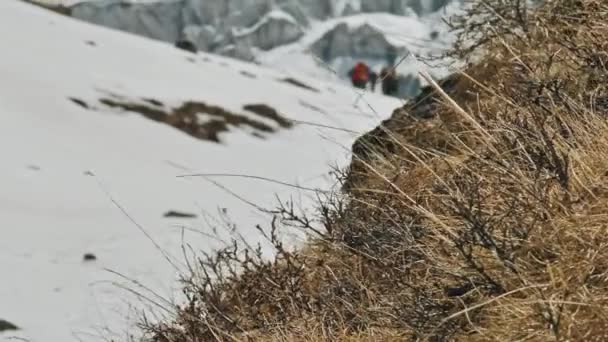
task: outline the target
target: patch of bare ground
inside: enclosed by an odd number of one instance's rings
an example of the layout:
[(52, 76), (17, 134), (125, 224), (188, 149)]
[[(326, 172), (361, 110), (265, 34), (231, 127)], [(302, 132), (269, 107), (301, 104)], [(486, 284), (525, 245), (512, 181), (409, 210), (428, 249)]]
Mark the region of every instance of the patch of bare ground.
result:
[(297, 87), (311, 91), (316, 93), (320, 92), (318, 89), (306, 84), (306, 83), (290, 77), (289, 77), (279, 80), (281, 81), (292, 85)]
[(267, 105), (263, 104), (250, 104), (243, 106), (243, 110), (249, 111), (256, 114), (261, 117), (269, 119), (277, 123), (280, 127), (285, 128), (290, 128), (294, 125), (292, 122), (284, 117), (280, 114), (273, 108)]
[[(251, 134), (259, 138), (263, 138), (264, 134), (276, 132), (277, 128), (262, 120), (257, 120), (248, 115), (231, 112), (221, 107), (210, 105), (197, 101), (188, 101), (175, 108), (168, 108), (160, 101), (150, 98), (145, 98), (140, 102), (114, 97), (100, 98), (100, 103), (107, 107), (138, 113), (151, 120), (167, 124), (198, 139), (219, 142), (221, 133), (228, 132), (231, 127), (249, 128), (252, 132)], [(244, 109), (266, 120), (273, 121), (280, 128), (287, 129), (293, 126), (290, 120), (284, 117), (270, 106), (263, 104), (244, 105)], [(72, 102), (85, 109), (92, 109), (91, 105), (81, 99), (69, 98)]]
[[(188, 301), (177, 308), (176, 319), (141, 325), (153, 341), (377, 341), (608, 341), (608, 210), (608, 124), (601, 99), (608, 97), (608, 2), (597, 0), (563, 0), (543, 3), (531, 10), (526, 2), (511, 0), (472, 1), (467, 12), (449, 21), (460, 37), (451, 55), (465, 58), (480, 51), (483, 58), (451, 77), (426, 89), (418, 98), (393, 113), (393, 117), (355, 143), (352, 166), (338, 177), (347, 184), (343, 193), (322, 195), (317, 217), (306, 217), (287, 204), (280, 205), (266, 232), (275, 249), (276, 259), (263, 258), (260, 251), (238, 243), (199, 259), (192, 272), (183, 275), (182, 282)], [(286, 249), (277, 232), (293, 225), (310, 232), (310, 241), (300, 250)]]
[(174, 210), (168, 210), (163, 216), (163, 217), (168, 218), (195, 218), (198, 216), (195, 214), (190, 213)]
[(85, 109), (89, 109), (89, 108), (88, 104), (84, 101), (80, 99), (71, 97), (68, 99), (75, 104)]
[(1, 319), (0, 320), (0, 332), (5, 331), (15, 330), (19, 330), (19, 328), (14, 324), (8, 321)]

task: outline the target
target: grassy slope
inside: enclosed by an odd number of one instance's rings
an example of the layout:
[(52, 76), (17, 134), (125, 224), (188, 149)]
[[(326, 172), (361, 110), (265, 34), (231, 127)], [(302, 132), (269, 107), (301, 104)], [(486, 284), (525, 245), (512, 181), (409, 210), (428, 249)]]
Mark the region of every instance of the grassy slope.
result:
[[(529, 14), (529, 26), (515, 34), (501, 34), (484, 43), (485, 56), (482, 61), (443, 85), (448, 94), (428, 90), (416, 103), (396, 111), (392, 118), (354, 144), (355, 155), (346, 184), (347, 192), (327, 198), (319, 210), (328, 232), (314, 237), (303, 251), (285, 251), (277, 241), (278, 260), (266, 262), (236, 246), (200, 262), (183, 281), (191, 302), (180, 308), (177, 320), (144, 327), (156, 341), (257, 340), (429, 340), (492, 341), (531, 340), (605, 341), (608, 321), (608, 155), (608, 47), (607, 4), (593, 0), (559, 0)], [(286, 223), (308, 227), (307, 221), (284, 207), (273, 227)]]

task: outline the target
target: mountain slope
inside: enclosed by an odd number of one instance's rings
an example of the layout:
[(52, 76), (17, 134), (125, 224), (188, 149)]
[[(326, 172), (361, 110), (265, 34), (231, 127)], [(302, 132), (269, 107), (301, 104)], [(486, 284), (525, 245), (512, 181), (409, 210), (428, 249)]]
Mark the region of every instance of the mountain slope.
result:
[(362, 0), (337, 1), (333, 0), (241, 0), (234, 1), (214, 0), (138, 1), (96, 0), (81, 2), (71, 7), (71, 14), (76, 18), (165, 41), (172, 42), (182, 38), (188, 38), (202, 50), (227, 54), (247, 59), (256, 57), (255, 49), (267, 50), (296, 41), (307, 32), (327, 20), (359, 14), (382, 13), (409, 18), (418, 18), (434, 13), (452, 1), (449, 0), (390, 0), (386, 1)]
[(455, 20), (463, 29), (452, 54), (475, 60), (469, 67), (423, 90), (421, 95), (395, 112), (383, 125), (363, 136), (353, 146), (354, 156), (348, 185), (326, 214), (327, 233), (295, 252), (280, 252), (272, 264), (249, 258), (235, 261), (229, 253), (204, 261), (210, 273), (232, 266), (244, 270), (238, 275), (219, 276), (212, 288), (205, 277), (193, 277), (183, 286), (190, 299), (176, 319), (147, 327), (158, 341), (195, 342), (209, 340), (284, 341), (608, 341), (608, 175), (608, 28), (605, 24), (608, 4), (605, 0), (590, 0), (545, 2), (533, 9), (520, 1), (484, 0), (473, 1), (467, 13)]
[[(276, 203), (275, 194), (306, 207), (315, 194), (271, 182), (235, 177), (176, 178), (183, 173), (240, 174), (265, 177), (310, 188), (330, 188), (329, 166), (334, 163), (344, 165), (348, 160), (348, 148), (359, 133), (370, 129), (400, 104), (396, 100), (369, 94), (360, 99), (352, 88), (293, 74), (288, 74), (212, 55), (185, 53), (168, 45), (73, 20), (18, 1), (0, 1), (0, 21), (6, 27), (20, 27), (18, 36), (10, 30), (0, 30), (0, 40), (6, 45), (0, 64), (0, 153), (4, 167), (0, 171), (0, 267), (4, 271), (0, 291), (0, 317), (24, 329), (16, 333), (4, 333), (0, 338), (16, 335), (34, 341), (94, 341), (101, 335), (124, 334), (125, 315), (136, 302), (109, 281), (131, 285), (135, 283), (105, 271), (109, 269), (140, 282), (166, 298), (173, 298), (177, 269), (182, 269), (182, 237), (197, 250), (207, 250), (221, 245), (214, 235), (225, 239), (238, 233), (253, 244), (262, 239), (254, 227), (269, 222), (269, 216), (259, 212), (252, 204), (272, 208)], [(166, 218), (162, 215), (171, 210), (198, 215), (196, 219)], [(97, 261), (82, 262), (84, 253), (95, 254)], [(152, 305), (140, 298), (139, 307)], [(217, 132), (215, 140), (208, 133)]]
[[(416, 78), (416, 67), (410, 57), (417, 56), (440, 55), (451, 43), (453, 38), (442, 19), (462, 8), (462, 1), (440, 0), (390, 0), (386, 1), (368, 0), (331, 1), (327, 0), (260, 0), (250, 1), (199, 0), (139, 1), (97, 0), (83, 1), (75, 4), (71, 1), (56, 0), (61, 4), (70, 5), (67, 9), (71, 16), (93, 23), (125, 31), (174, 44), (179, 41), (188, 40), (200, 50), (250, 61), (274, 67), (296, 68), (309, 74), (326, 79), (347, 79), (347, 70), (351, 68), (355, 60), (364, 60), (379, 71), (383, 65), (397, 63), (405, 57), (410, 59), (400, 69), (401, 97), (411, 97), (418, 92), (420, 84)], [(436, 70), (438, 79), (448, 74), (444, 70)], [(292, 53), (295, 45), (299, 53)]]

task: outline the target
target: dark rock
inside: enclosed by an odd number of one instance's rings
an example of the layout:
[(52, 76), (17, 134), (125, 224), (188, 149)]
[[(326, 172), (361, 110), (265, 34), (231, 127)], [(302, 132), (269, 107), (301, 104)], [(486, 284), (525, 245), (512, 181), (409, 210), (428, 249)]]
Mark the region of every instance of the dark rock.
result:
[(293, 126), (292, 122), (280, 114), (273, 108), (267, 105), (263, 104), (249, 104), (244, 106), (243, 105), (243, 109), (254, 113), (262, 117), (273, 120), (280, 126), (284, 128), (289, 128)]
[(165, 105), (160, 101), (152, 98), (143, 98), (142, 100), (146, 102), (155, 106), (162, 107)]
[(191, 41), (185, 40), (179, 40), (175, 43), (175, 47), (192, 53), (196, 53), (197, 52), (197, 48)]
[(19, 328), (15, 325), (12, 323), (2, 319), (0, 319), (0, 332), (5, 331), (15, 330), (19, 330)]
[(172, 210), (167, 212), (164, 215), (164, 217), (184, 218), (196, 218), (197, 216), (197, 215), (189, 213), (180, 212)]
[(281, 81), (295, 86), (301, 88), (312, 91), (317, 93), (321, 92), (319, 90), (300, 81), (293, 78), (289, 78), (289, 77), (281, 80)]
[[(209, 105), (203, 102), (189, 101), (176, 108), (165, 108), (151, 103), (149, 99), (144, 102), (132, 102), (116, 97), (99, 99), (100, 103), (108, 107), (130, 112), (136, 112), (152, 120), (168, 124), (198, 139), (220, 143), (219, 134), (230, 130), (230, 127), (236, 127), (247, 126), (261, 133), (275, 133), (275, 128), (263, 121), (253, 119), (249, 116), (231, 112), (221, 107)], [(251, 105), (251, 111), (258, 115), (275, 121), (282, 127), (287, 128), (291, 126), (291, 122), (277, 113), (274, 109), (263, 105)], [(206, 115), (210, 119), (203, 121), (199, 120), (199, 115)]]
[(94, 46), (93, 47), (97, 46), (96, 42), (92, 41), (88, 40), (90, 41), (86, 41), (85, 43), (90, 46)]
[(80, 99), (74, 98), (69, 98), (69, 100), (81, 107), (85, 109), (89, 109), (89, 108), (88, 104), (84, 101)]
[(90, 253), (86, 253), (85, 255), (84, 253), (83, 260), (86, 261), (93, 261), (97, 260), (97, 258), (94, 254)]
[[(413, 139), (410, 130), (415, 127), (435, 119), (441, 103), (441, 96), (431, 85), (421, 88), (421, 92), (404, 106), (395, 110), (389, 118), (385, 120), (376, 128), (358, 138), (352, 146), (353, 157), (348, 175), (343, 186), (344, 191), (352, 190), (354, 185), (359, 181), (359, 177), (367, 171), (366, 163), (379, 156), (387, 156), (395, 154), (400, 147), (393, 137), (405, 136)], [(457, 92), (458, 86), (463, 79), (459, 76), (454, 74), (436, 83), (450, 96), (460, 96)]]

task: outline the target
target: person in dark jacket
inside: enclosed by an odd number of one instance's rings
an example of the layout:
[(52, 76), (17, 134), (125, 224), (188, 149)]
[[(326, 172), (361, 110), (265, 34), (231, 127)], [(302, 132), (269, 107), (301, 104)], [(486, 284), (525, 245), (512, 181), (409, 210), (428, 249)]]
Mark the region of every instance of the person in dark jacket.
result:
[(371, 90), (373, 92), (375, 91), (375, 87), (377, 82), (378, 76), (378, 75), (376, 72), (372, 71), (370, 71), (369, 80), (370, 80)]
[(399, 86), (398, 79), (394, 67), (390, 66), (387, 66), (382, 69), (380, 73), (380, 77), (382, 84), (382, 93), (389, 96), (393, 96), (397, 95)]

